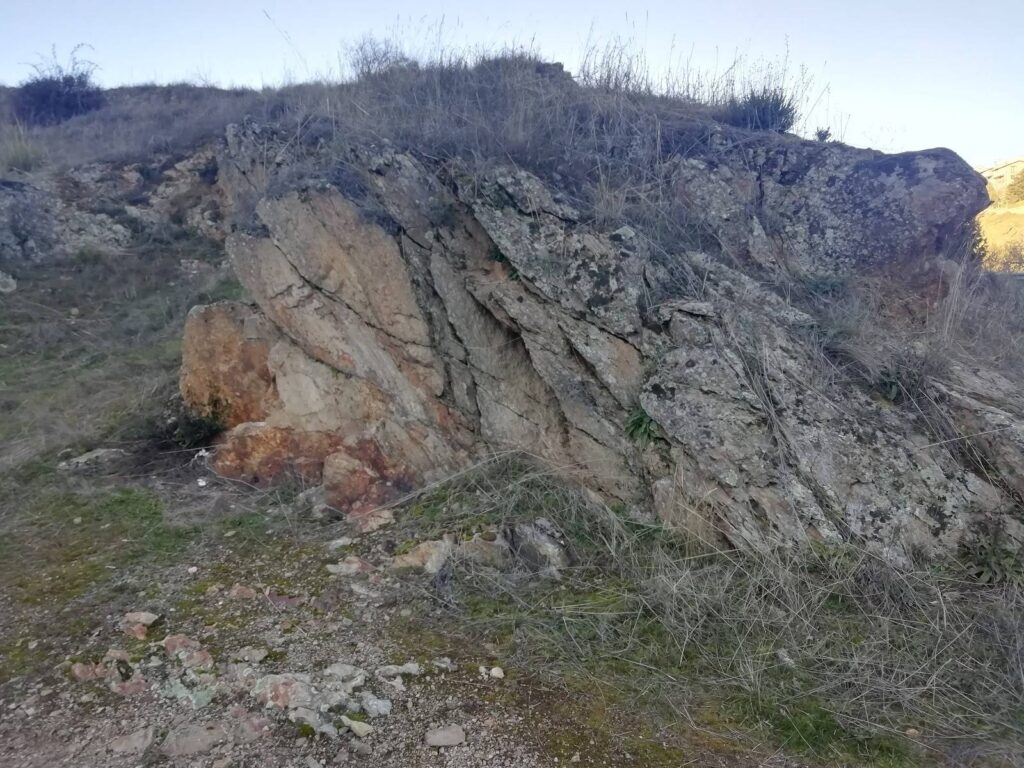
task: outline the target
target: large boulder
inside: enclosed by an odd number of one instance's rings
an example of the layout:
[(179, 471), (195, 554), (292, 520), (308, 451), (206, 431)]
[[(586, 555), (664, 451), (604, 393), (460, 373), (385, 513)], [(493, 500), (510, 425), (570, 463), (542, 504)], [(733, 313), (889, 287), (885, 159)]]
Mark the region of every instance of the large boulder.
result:
[[(274, 138), (271, 129), (233, 128), (220, 165), (224, 199), (233, 203), (239, 227), (226, 239), (229, 258), (256, 307), (215, 305), (190, 314), (182, 383), (186, 401), (201, 411), (215, 397), (230, 416), (215, 468), (262, 482), (298, 463), (308, 478), (324, 483), (330, 501), (360, 518), (412, 488), (456, 470), (491, 449), (528, 451), (612, 500), (655, 512), (668, 524), (747, 548), (815, 541), (865, 541), (894, 560), (955, 548), (975, 523), (1009, 504), (1023, 446), (1004, 440), (991, 453), (1009, 476), (1005, 484), (960, 459), (915, 420), (849, 382), (823, 374), (820, 352), (808, 339), (816, 321), (778, 289), (782, 275), (842, 275), (854, 270), (921, 265), (958, 237), (987, 200), (983, 180), (945, 149), (895, 156), (780, 137), (733, 144), (714, 135), (698, 154), (676, 162), (675, 188), (722, 244), (718, 251), (663, 254), (627, 226), (605, 232), (592, 224), (553, 188), (524, 170), (498, 167), (470, 177), (458, 168), (433, 169), (400, 152), (353, 150), (340, 174), (333, 158), (304, 157), (305, 176), (291, 172), (285, 148), (271, 166), (261, 161)], [(959, 416), (969, 429), (1021, 418), (1015, 402), (979, 421)], [(948, 395), (962, 412), (978, 399)]]

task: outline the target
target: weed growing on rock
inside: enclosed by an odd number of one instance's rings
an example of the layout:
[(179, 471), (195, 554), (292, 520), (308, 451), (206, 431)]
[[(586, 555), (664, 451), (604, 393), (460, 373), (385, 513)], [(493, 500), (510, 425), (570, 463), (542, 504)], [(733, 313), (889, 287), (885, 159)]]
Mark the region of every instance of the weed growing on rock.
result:
[(628, 415), (625, 427), (626, 434), (633, 441), (642, 447), (658, 436), (658, 425), (638, 402), (631, 410)]

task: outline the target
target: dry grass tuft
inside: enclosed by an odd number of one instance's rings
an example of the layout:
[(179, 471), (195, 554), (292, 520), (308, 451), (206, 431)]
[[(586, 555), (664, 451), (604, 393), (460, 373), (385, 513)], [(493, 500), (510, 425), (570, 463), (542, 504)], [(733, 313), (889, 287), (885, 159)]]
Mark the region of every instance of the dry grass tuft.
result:
[(508, 525), (542, 516), (554, 521), (570, 542), (574, 563), (557, 582), (525, 572), (501, 572), (464, 562), (434, 583), (442, 602), (458, 607), (485, 636), (499, 640), (526, 665), (548, 667), (588, 686), (599, 686), (669, 722), (679, 720), (699, 727), (752, 729), (769, 735), (789, 750), (828, 760), (904, 766), (963, 750), (1011, 759), (1024, 748), (1021, 725), (1024, 706), (1024, 594), (1018, 586), (986, 587), (969, 578), (956, 563), (905, 572), (856, 547), (739, 554), (687, 539), (658, 525), (636, 521), (565, 485), (552, 474), (524, 457), (500, 456), (408, 502), (399, 518), (401, 535), (415, 537), (456, 530), (464, 535), (490, 525)]
[(11, 125), (0, 125), (0, 173), (14, 171), (25, 173), (35, 170), (44, 163), (44, 154), (42, 149), (28, 138), (24, 126), (18, 123)]

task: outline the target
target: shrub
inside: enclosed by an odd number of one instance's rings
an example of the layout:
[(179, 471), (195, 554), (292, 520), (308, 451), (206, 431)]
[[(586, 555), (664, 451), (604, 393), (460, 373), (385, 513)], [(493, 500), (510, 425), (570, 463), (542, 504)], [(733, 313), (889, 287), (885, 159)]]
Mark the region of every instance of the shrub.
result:
[(1014, 176), (1004, 192), (1004, 199), (1007, 204), (1014, 204), (1024, 202), (1024, 169)]
[(15, 95), (15, 111), (17, 118), (29, 125), (51, 125), (63, 122), (75, 116), (99, 109), (104, 103), (103, 91), (93, 80), (96, 65), (77, 56), (82, 46), (77, 46), (72, 52), (66, 66), (58, 61), (55, 50), (51, 53), (51, 58), (33, 66), (34, 74), (19, 85)]
[(718, 120), (732, 126), (753, 130), (784, 132), (790, 130), (796, 122), (798, 111), (795, 97), (782, 85), (764, 84), (759, 86), (750, 87), (744, 96), (730, 98), (715, 115)]

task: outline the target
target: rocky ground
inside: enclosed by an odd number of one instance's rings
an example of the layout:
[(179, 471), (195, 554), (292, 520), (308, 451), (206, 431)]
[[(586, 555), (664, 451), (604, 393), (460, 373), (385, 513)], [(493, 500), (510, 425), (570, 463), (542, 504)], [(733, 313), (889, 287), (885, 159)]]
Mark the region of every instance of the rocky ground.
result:
[[(169, 558), (157, 548), (123, 567), (116, 559), (82, 585), (43, 585), (73, 579), (78, 559), (64, 564), (50, 557), (31, 590), (18, 580), (4, 595), (0, 633), (4, 675), (0, 683), (0, 763), (10, 766), (320, 766), (358, 764), (399, 766), (682, 765), (795, 764), (760, 756), (755, 746), (702, 736), (697, 731), (663, 742), (632, 714), (572, 682), (538, 674), (485, 633), (469, 632), (436, 598), (436, 545), (406, 546), (398, 554), (391, 525), (366, 534), (316, 515), (301, 493), (289, 499), (223, 483), (206, 471), (200, 460), (131, 480), (138, 492), (163, 500), (166, 516), (193, 538)], [(65, 461), (63, 471), (78, 493), (101, 493), (128, 481), (120, 475), (77, 476), (112, 457), (100, 455), (79, 463)], [(103, 536), (117, 525), (89, 519), (71, 518), (71, 536)]]

